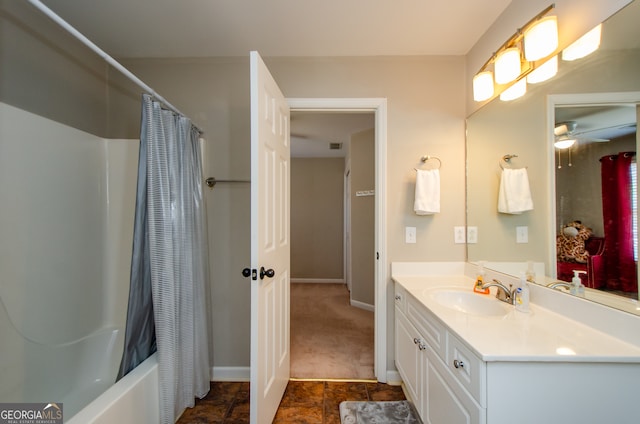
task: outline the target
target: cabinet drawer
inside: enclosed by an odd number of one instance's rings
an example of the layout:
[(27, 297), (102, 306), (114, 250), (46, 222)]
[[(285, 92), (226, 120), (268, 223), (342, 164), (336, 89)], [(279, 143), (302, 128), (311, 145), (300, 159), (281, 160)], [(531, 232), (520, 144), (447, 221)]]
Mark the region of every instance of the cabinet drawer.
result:
[(414, 298), (409, 296), (407, 300), (407, 316), (423, 337), (425, 342), (430, 346), (432, 350), (438, 354), (443, 361), (446, 361), (446, 329), (419, 301)]
[(405, 289), (399, 284), (395, 282), (395, 291), (394, 296), (395, 300), (395, 304), (401, 311), (406, 313), (406, 297), (407, 297)]
[(482, 407), (486, 407), (486, 364), (452, 334), (447, 332), (447, 356), (446, 365), (460, 384), (467, 389), (474, 398)]

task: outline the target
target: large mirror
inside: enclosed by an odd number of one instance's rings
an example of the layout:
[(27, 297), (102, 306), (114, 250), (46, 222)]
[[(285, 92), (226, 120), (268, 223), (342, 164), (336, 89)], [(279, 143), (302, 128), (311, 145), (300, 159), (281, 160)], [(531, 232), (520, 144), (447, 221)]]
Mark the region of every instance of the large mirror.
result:
[[(535, 263), (536, 283), (546, 285), (561, 278), (571, 277), (574, 270), (590, 270), (589, 274), (579, 274), (587, 288), (586, 298), (633, 313), (638, 313), (637, 250), (637, 204), (635, 172), (636, 126), (640, 99), (640, 3), (636, 0), (603, 23), (601, 44), (598, 51), (582, 59), (570, 62), (560, 61), (558, 74), (552, 79), (537, 85), (529, 85), (526, 96), (510, 102), (493, 100), (467, 119), (467, 226), (477, 227), (477, 242), (467, 244), (468, 261), (487, 261), (487, 266), (515, 276), (526, 270), (527, 262)], [(498, 196), (501, 174), (506, 167), (526, 168), (534, 209), (520, 214), (498, 213)], [(585, 241), (584, 249), (592, 253), (559, 261), (556, 243), (560, 234), (573, 234), (577, 229)], [(619, 183), (605, 172), (622, 173), (603, 169), (605, 160), (615, 162), (614, 157), (624, 157), (626, 152), (629, 179)], [(571, 138), (577, 140), (570, 148), (558, 149), (553, 142)], [(629, 195), (624, 206), (619, 206), (613, 194), (626, 191)], [(632, 248), (620, 251), (621, 239)], [(623, 226), (630, 236), (613, 236), (621, 231)], [(621, 264), (618, 259), (630, 255), (631, 259)], [(576, 230), (562, 230), (569, 224)]]

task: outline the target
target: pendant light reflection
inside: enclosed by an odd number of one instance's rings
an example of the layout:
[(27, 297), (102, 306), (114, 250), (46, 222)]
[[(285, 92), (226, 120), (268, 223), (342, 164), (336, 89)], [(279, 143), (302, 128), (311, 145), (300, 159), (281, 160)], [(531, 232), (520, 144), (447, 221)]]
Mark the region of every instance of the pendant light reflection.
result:
[(584, 35), (568, 47), (562, 51), (562, 60), (569, 61), (580, 59), (594, 52), (599, 48), (601, 39), (601, 31), (602, 25), (600, 24)]
[(566, 149), (574, 145), (576, 141), (576, 139), (565, 137), (561, 137), (563, 138), (560, 138), (554, 142), (554, 146), (558, 149), (562, 149), (560, 150)]
[(526, 78), (523, 78), (517, 82), (507, 89), (500, 94), (500, 100), (505, 101), (510, 101), (518, 98), (526, 94), (527, 83)]
[(547, 80), (553, 77), (557, 74), (558, 70), (558, 56), (556, 55), (540, 66), (531, 72), (527, 77), (527, 82), (533, 84), (542, 82)]

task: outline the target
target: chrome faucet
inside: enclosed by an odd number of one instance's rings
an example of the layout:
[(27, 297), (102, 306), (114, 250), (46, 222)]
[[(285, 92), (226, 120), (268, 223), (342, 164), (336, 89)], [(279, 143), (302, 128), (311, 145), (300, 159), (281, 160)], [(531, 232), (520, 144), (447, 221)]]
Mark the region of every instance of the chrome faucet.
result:
[(552, 289), (555, 289), (559, 287), (564, 287), (569, 288), (573, 285), (571, 283), (562, 281), (557, 281), (549, 284), (546, 286)]
[(506, 303), (513, 304), (515, 303), (515, 293), (516, 289), (512, 289), (511, 283), (508, 288), (501, 282), (494, 278), (492, 282), (486, 283), (482, 286), (482, 289), (486, 289), (492, 287), (497, 287), (496, 298)]

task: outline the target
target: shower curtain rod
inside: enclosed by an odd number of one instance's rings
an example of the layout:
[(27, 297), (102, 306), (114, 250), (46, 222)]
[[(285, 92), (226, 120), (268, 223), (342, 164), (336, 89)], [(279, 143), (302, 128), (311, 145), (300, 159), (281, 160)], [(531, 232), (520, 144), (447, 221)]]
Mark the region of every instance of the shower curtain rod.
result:
[[(119, 71), (130, 80), (163, 104), (167, 108), (179, 115), (187, 117), (183, 113), (160, 95), (154, 90), (121, 64), (95, 44), (49, 8), (43, 4), (40, 0), (27, 0), (31, 4), (92, 50), (108, 63)], [(192, 122), (195, 128), (202, 134), (204, 133), (196, 124)]]

